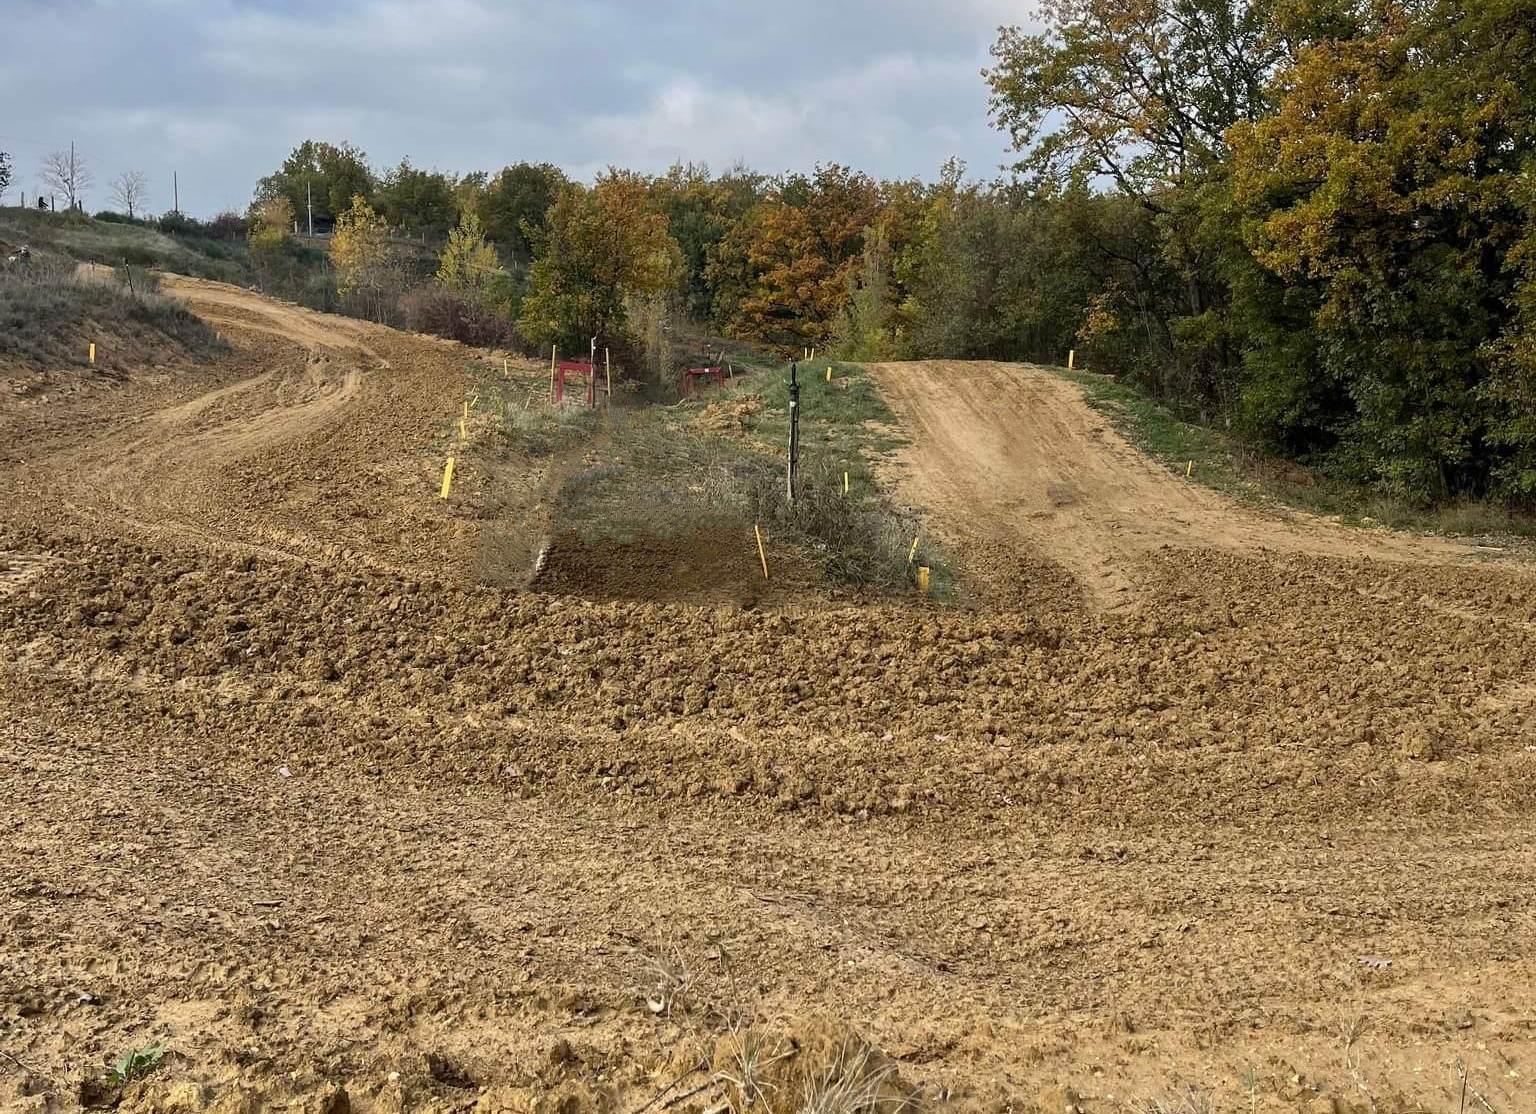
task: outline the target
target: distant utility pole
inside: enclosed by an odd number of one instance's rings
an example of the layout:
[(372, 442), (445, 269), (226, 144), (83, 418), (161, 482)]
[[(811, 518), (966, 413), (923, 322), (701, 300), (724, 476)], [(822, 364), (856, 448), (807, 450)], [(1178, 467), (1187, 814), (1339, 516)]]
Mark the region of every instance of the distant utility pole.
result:
[(797, 487), (799, 460), (799, 398), (800, 390), (797, 377), (797, 364), (792, 361), (789, 391), (789, 435), (787, 481), (787, 498), (790, 503), (794, 501)]

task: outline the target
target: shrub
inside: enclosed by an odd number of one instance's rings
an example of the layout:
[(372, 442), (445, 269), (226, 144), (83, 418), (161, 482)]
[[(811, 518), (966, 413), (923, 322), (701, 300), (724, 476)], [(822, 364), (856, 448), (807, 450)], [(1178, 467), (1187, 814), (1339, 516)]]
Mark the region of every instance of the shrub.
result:
[(398, 307), (399, 316), (405, 328), (483, 347), (510, 346), (517, 342), (511, 319), (472, 297), (461, 295), (440, 287), (423, 287), (408, 292), (401, 296)]

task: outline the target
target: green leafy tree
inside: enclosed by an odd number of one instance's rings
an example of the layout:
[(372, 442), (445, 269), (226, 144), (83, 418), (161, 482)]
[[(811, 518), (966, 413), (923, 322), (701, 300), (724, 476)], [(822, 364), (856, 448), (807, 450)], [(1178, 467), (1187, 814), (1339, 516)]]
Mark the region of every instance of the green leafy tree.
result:
[(880, 225), (866, 233), (859, 267), (849, 275), (847, 301), (835, 324), (833, 352), (838, 358), (856, 361), (876, 361), (890, 359), (896, 355), (899, 342), (895, 332), (895, 305), (892, 287), (892, 251), (884, 226)]
[[(1280, 102), (1274, 115), (1234, 130), (1235, 180), (1255, 259), (1286, 288), (1286, 300), (1255, 303), (1252, 314), (1265, 319), (1282, 307), (1317, 339), (1306, 372), (1290, 380), (1289, 408), (1258, 410), (1272, 421), (1294, 416), (1322, 427), (1308, 432), (1334, 466), (1403, 498), (1430, 500), (1503, 484), (1510, 492), (1526, 491), (1533, 417), (1520, 377), (1522, 277), (1531, 219), (1528, 186), (1536, 143), (1536, 36), (1529, 30), (1536, 7), (1524, 0), (1465, 6), (1434, 0), (1421, 5), (1382, 5), (1373, 21), (1352, 38), (1309, 43), (1279, 84)], [(1321, 414), (1307, 405), (1318, 383), (1338, 383), (1340, 405)], [(1272, 372), (1278, 362), (1256, 344), (1251, 361), (1260, 372)], [(1251, 396), (1275, 390), (1263, 377), (1249, 383)], [(1292, 430), (1267, 431), (1274, 441), (1296, 436)]]
[(626, 327), (625, 298), (659, 293), (674, 289), (681, 266), (680, 253), (668, 231), (666, 216), (653, 203), (646, 179), (633, 173), (611, 170), (591, 188), (567, 186), (549, 210), (547, 225), (536, 241), (527, 294), (521, 304), (518, 329), (528, 342), (541, 347), (555, 342), (568, 351), (585, 348), (588, 337), (617, 338)]
[(315, 219), (325, 221), (335, 220), (351, 206), (354, 197), (372, 198), (376, 182), (363, 152), (347, 143), (335, 144), (307, 139), (294, 149), (276, 172), (260, 180), (256, 194), (258, 202), (282, 196), (287, 200), (295, 213), (307, 222), (311, 198)]
[(390, 243), (388, 223), (361, 195), (356, 195), (349, 208), (338, 216), (328, 252), (337, 278), (337, 292), (344, 299), (354, 299), (363, 313), (382, 321), (388, 306), (403, 284), (397, 255)]
[(505, 168), (484, 187), (476, 208), (488, 237), (497, 243), (517, 262), (526, 263), (531, 259), (534, 241), (543, 233), (548, 212), (568, 182), (563, 172), (550, 164), (519, 163)]
[(418, 169), (406, 158), (386, 173), (379, 182), (373, 200), (378, 211), (391, 226), (410, 231), (442, 232), (453, 228), (458, 218), (458, 203), (452, 179), (442, 173)]
[(488, 291), (497, 280), (506, 276), (494, 248), (488, 243), (481, 228), (479, 217), (473, 213), (465, 213), (461, 218), (458, 227), (451, 231), (441, 255), (436, 276), (438, 283), (448, 289), (461, 293), (479, 296)]

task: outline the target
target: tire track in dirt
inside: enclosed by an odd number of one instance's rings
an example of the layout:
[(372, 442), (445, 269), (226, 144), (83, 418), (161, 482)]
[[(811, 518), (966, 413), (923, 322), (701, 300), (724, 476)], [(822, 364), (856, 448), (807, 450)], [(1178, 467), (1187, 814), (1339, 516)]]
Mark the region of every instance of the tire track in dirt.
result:
[[(435, 462), (426, 454), (446, 429), (466, 390), (466, 352), (457, 346), (280, 303), (243, 289), (200, 279), (165, 275), (161, 288), (216, 325), (234, 350), (207, 387), (128, 416), (94, 438), (72, 440), (38, 461), (28, 476), (36, 500), (99, 528), (129, 528), (162, 541), (300, 561), (344, 561), (384, 568), (417, 568), (445, 572), (461, 570), (472, 529), (434, 504)], [(82, 425), (96, 416), (88, 411), (76, 417)]]
[(1135, 449), (1089, 406), (1075, 384), (1029, 365), (956, 361), (927, 361), (868, 365), (884, 396), (911, 438), (895, 474), (900, 487), (930, 513), (972, 578), (996, 595), (1009, 595), (1007, 582), (1023, 551), (1044, 555), (1069, 571), (1094, 609), (1110, 611), (1131, 606), (1145, 598), (1144, 557), (1163, 548), (1213, 548), (1244, 552), (1271, 551), (1348, 558), (1366, 556), (1405, 562), (1473, 561), (1474, 550), (1447, 541), (1345, 528), (1308, 515), (1261, 513), (1174, 475)]

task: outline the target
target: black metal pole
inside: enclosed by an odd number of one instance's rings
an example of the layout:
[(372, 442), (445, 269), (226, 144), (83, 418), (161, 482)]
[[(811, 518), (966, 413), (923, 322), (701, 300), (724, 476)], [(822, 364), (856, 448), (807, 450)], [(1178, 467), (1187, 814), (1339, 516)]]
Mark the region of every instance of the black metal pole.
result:
[(799, 396), (800, 390), (797, 375), (797, 364), (792, 361), (789, 391), (789, 449), (787, 483), (787, 500), (792, 503), (795, 499), (798, 481), (799, 449)]

